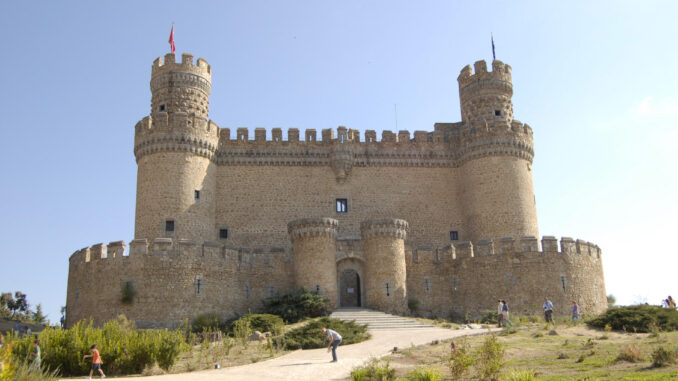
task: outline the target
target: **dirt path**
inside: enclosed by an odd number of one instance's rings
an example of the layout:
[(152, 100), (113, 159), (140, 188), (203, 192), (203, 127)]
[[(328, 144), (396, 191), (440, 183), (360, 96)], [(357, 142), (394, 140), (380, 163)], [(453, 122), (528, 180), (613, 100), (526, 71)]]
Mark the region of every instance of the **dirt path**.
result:
[(119, 380), (128, 380), (137, 379), (147, 381), (158, 380), (162, 381), (213, 380), (245, 381), (264, 380), (316, 381), (321, 380), (339, 380), (348, 378), (353, 367), (363, 364), (372, 357), (381, 357), (391, 352), (394, 347), (405, 349), (413, 345), (417, 346), (437, 340), (443, 340), (461, 336), (486, 333), (488, 329), (475, 329), (455, 330), (440, 328), (424, 328), (420, 329), (400, 329), (371, 331), (373, 338), (362, 343), (350, 345), (340, 346), (337, 351), (339, 362), (331, 363), (331, 354), (324, 349), (301, 350), (270, 360), (252, 364), (216, 370), (211, 370), (188, 373), (143, 377), (124, 377)]

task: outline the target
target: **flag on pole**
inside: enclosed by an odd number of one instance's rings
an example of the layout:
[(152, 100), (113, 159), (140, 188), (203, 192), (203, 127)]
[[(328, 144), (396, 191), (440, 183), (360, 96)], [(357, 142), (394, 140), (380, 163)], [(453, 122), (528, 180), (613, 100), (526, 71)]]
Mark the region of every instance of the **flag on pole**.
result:
[(496, 60), (495, 51), (495, 47), (493, 39), (493, 34), (491, 34), (491, 42), (492, 48), (493, 60)]
[(169, 42), (171, 48), (171, 52), (174, 53), (175, 51), (174, 33), (174, 25), (173, 23), (172, 27), (168, 42)]

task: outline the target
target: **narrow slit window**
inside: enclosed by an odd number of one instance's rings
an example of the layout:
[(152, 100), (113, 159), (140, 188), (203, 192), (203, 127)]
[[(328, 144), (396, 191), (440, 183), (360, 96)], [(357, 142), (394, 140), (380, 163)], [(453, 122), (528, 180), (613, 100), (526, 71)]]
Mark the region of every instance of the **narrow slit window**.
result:
[(200, 200), (201, 193), (200, 190), (195, 190), (194, 193), (195, 200)]
[(454, 241), (459, 240), (459, 236), (458, 231), (450, 231), (450, 240)]
[(348, 211), (348, 203), (347, 199), (336, 199), (336, 212), (339, 213), (347, 213)]

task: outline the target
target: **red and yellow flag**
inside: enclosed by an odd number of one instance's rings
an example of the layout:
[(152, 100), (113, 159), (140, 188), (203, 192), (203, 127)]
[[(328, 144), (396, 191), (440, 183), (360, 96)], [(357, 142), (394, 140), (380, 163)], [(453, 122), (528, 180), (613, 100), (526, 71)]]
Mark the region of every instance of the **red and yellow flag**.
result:
[(169, 43), (171, 48), (171, 52), (174, 53), (175, 51), (174, 33), (174, 25), (172, 25), (171, 32), (169, 38)]

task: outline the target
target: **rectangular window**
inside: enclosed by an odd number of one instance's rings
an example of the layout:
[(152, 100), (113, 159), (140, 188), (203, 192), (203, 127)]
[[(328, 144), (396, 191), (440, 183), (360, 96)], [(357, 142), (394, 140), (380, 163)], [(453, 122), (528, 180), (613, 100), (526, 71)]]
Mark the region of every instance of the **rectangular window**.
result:
[(336, 199), (336, 212), (339, 213), (347, 213), (348, 209), (348, 204), (347, 199)]
[(228, 229), (220, 229), (219, 232), (219, 238), (222, 239), (227, 239), (228, 237)]
[(450, 231), (450, 240), (451, 240), (455, 241), (459, 239), (458, 231)]
[(199, 200), (200, 198), (200, 190), (195, 190), (194, 193), (195, 200)]
[(175, 228), (174, 220), (168, 220), (166, 221), (165, 230), (167, 232), (174, 232)]

